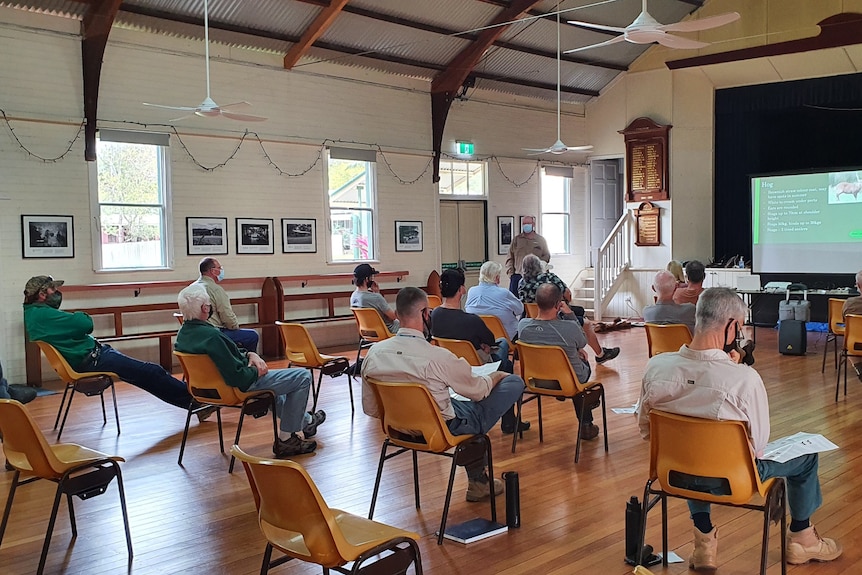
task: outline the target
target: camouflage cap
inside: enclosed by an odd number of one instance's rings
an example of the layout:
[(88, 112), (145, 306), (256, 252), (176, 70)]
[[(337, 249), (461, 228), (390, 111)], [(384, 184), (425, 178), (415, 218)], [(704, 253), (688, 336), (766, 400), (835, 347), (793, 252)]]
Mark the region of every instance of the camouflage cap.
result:
[(64, 280), (56, 280), (50, 276), (33, 276), (27, 282), (24, 291), (25, 297), (31, 297), (37, 294), (44, 289), (51, 288), (56, 289), (64, 284)]

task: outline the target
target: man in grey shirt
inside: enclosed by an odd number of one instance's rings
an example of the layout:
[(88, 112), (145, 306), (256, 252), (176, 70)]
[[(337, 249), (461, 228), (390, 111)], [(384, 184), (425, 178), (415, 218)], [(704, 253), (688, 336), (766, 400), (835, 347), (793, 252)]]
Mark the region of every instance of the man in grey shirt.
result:
[(657, 295), (657, 300), (655, 304), (644, 308), (643, 313), (644, 322), (664, 324), (683, 324), (687, 325), (692, 336), (695, 330), (695, 319), (696, 305), (689, 303), (678, 304), (674, 302), (673, 296), (677, 285), (674, 277), (669, 271), (659, 271), (654, 278), (653, 288)]
[(368, 264), (360, 264), (354, 270), (354, 283), (356, 287), (350, 298), (350, 306), (358, 308), (373, 308), (378, 311), (390, 332), (395, 333), (400, 328), (394, 312), (383, 296), (379, 294), (378, 289), (373, 281), (373, 276), (379, 272)]
[[(583, 383), (589, 381), (591, 370), (587, 354), (584, 349), (587, 344), (587, 339), (578, 321), (572, 321), (575, 315), (562, 299), (561, 291), (556, 285), (547, 283), (539, 286), (536, 292), (536, 300), (539, 310), (536, 318), (522, 318), (518, 325), (519, 340), (523, 342), (538, 345), (559, 346), (564, 350), (579, 381)], [(598, 404), (586, 406), (588, 410), (584, 417), (584, 424), (581, 429), (581, 439), (596, 439), (599, 433), (599, 427), (593, 423), (592, 411)], [(579, 416), (584, 405), (575, 403)]]

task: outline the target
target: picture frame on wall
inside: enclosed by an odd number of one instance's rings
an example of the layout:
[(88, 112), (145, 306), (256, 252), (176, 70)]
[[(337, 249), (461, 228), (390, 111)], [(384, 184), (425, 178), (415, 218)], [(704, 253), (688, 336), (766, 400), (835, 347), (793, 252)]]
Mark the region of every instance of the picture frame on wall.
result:
[(317, 253), (316, 232), (316, 219), (282, 219), (282, 229), (283, 253)]
[(422, 221), (395, 221), (395, 228), (396, 251), (414, 251), (419, 252), (423, 251)]
[(274, 219), (236, 218), (237, 250), (237, 254), (274, 254)]
[(22, 258), (74, 258), (74, 235), (73, 216), (41, 215), (22, 215)]
[(519, 217), (519, 221), (518, 228), (514, 233), (514, 235), (520, 234), (522, 229), (525, 222), (525, 218), (533, 217), (534, 216), (526, 215), (522, 215), (520, 216)]
[(507, 255), (509, 252), (511, 244), (515, 234), (514, 225), (514, 216), (497, 216), (498, 240), (498, 255)]
[(221, 255), (228, 254), (228, 234), (227, 230), (228, 218), (191, 217), (187, 217), (187, 255)]

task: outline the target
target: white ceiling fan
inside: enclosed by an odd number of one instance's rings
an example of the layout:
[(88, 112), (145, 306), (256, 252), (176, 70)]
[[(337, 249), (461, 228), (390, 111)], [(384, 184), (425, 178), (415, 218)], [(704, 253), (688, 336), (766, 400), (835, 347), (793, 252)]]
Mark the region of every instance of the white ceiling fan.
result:
[(559, 2), (557, 8), (557, 106), (557, 141), (550, 147), (541, 149), (527, 148), (522, 148), (524, 151), (531, 152), (527, 155), (538, 155), (546, 153), (561, 154), (571, 151), (585, 151), (593, 149), (591, 145), (579, 146), (568, 146), (561, 141), (561, 103), (560, 50), (560, 23)]
[(710, 17), (665, 25), (658, 22), (647, 12), (647, 0), (642, 0), (642, 11), (632, 23), (624, 28), (590, 23), (581, 21), (567, 21), (571, 24), (594, 29), (620, 33), (621, 35), (600, 43), (564, 51), (567, 54), (617, 43), (625, 41), (638, 44), (646, 44), (656, 42), (666, 47), (680, 49), (693, 49), (706, 47), (710, 44), (667, 33), (671, 32), (695, 32), (719, 27), (739, 19), (740, 15), (736, 11)]
[(208, 2), (204, 0), (205, 53), (206, 69), (206, 82), (207, 94), (202, 103), (195, 107), (183, 106), (172, 106), (148, 103), (143, 104), (147, 106), (183, 111), (192, 113), (170, 120), (170, 122), (178, 121), (195, 115), (203, 117), (214, 117), (219, 116), (240, 121), (264, 121), (268, 119), (261, 116), (232, 112), (233, 109), (250, 106), (250, 102), (242, 101), (220, 106), (211, 98), (210, 93), (209, 41), (208, 26)]

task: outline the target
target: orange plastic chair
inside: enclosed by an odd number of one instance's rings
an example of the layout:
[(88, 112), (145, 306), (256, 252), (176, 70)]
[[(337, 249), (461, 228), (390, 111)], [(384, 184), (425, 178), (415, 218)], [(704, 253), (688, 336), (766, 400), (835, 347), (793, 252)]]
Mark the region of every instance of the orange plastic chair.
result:
[[(381, 424), (385, 437), (382, 448), (368, 518), (373, 517), (385, 461), (408, 451), (413, 454), (414, 493), (416, 508), (420, 509), (420, 503), (417, 452), (424, 452), (448, 457), (452, 459), (442, 518), (437, 537), (438, 545), (442, 545), (454, 481), (456, 466), (475, 461), (477, 456), (476, 448), (483, 450), (486, 458), (489, 478), (494, 478), (491, 443), (487, 434), (463, 435), (455, 436), (451, 434), (433, 397), (425, 386), (417, 383), (382, 382), (371, 378), (366, 378), (374, 392), (382, 413)], [(493, 487), (490, 491), (491, 520), (496, 521), (496, 500)], [(386, 454), (390, 444), (399, 449), (391, 454)]]
[(442, 338), (438, 337), (431, 338), (436, 342), (438, 346), (447, 349), (457, 356), (465, 359), (472, 366), (480, 366), (484, 364), (477, 352), (472, 343), (466, 340)]
[(524, 303), (525, 312), (527, 317), (532, 318), (536, 318), (538, 315), (538, 303)]
[(846, 398), (847, 392), (847, 366), (850, 357), (862, 357), (862, 315), (848, 314), (844, 316), (844, 345), (842, 350), (838, 368), (838, 377), (836, 383), (836, 392), (835, 401), (838, 401), (841, 372), (841, 362), (843, 362), (844, 388), (844, 395)]
[(428, 309), (433, 309), (442, 305), (442, 299), (440, 296), (432, 294), (428, 294), (427, 299), (428, 297)]
[[(418, 544), (419, 535), (328, 507), (312, 479), (302, 465), (289, 460), (264, 459), (250, 456), (234, 444), (230, 453), (243, 463), (258, 512), (259, 526), (267, 542), (260, 573), (265, 575), (271, 568), (293, 559), (321, 565), (325, 573), (332, 569), (342, 573), (381, 572), (375, 570), (375, 563), (366, 563), (370, 559), (382, 554), (379, 560), (389, 569), (386, 573), (404, 573), (410, 564), (414, 564), (417, 575), (423, 574)], [(274, 547), (286, 555), (273, 561), (271, 557)], [(353, 563), (350, 570), (342, 568), (349, 562)]]
[(494, 315), (485, 315), (483, 314), (478, 316), (480, 317), (488, 328), (493, 334), (495, 339), (505, 338), (509, 345), (511, 350), (513, 350), (513, 345), (508, 336), (508, 334), (499, 317)]
[[(761, 556), (761, 575), (766, 574), (770, 518), (781, 523), (781, 573), (786, 574), (786, 510), (785, 483), (783, 477), (761, 481), (749, 440), (746, 422), (709, 420), (652, 410), (650, 414), (650, 474), (645, 486), (642, 510), (639, 550), (643, 545), (648, 511), (661, 500), (662, 524), (663, 566), (667, 568), (667, 496), (758, 510), (763, 513), (763, 534)], [(702, 477), (719, 478), (726, 481), (728, 495), (719, 495), (689, 489), (678, 480), (678, 473)], [(765, 499), (762, 504), (750, 503), (755, 494)]]
[[(78, 392), (90, 397), (97, 395), (100, 397), (103, 415), (103, 425), (107, 424), (104, 396), (104, 391), (110, 387), (112, 395), (118, 436), (120, 432), (120, 425), (114, 383), (114, 379), (119, 379), (118, 375), (112, 372), (78, 372), (73, 369), (55, 347), (44, 341), (35, 342), (46, 357), (52, 367), (66, 385), (61, 403), (58, 410), (53, 429), (57, 430), (61, 414), (63, 414), (62, 422), (57, 435), (58, 442), (62, 434), (74, 395)], [(68, 404), (66, 401), (68, 395)]]
[[(222, 406), (241, 409), (234, 444), (239, 443), (245, 415), (250, 414), (259, 417), (266, 414), (266, 409), (271, 410), (274, 442), (278, 440), (278, 428), (275, 410), (277, 404), (275, 393), (270, 390), (264, 390), (246, 393), (234, 387), (227, 385), (215, 364), (208, 354), (192, 354), (174, 351), (182, 366), (189, 393), (202, 407), (189, 406), (177, 464), (181, 466), (192, 414), (209, 406), (216, 406), (220, 452), (224, 454), (224, 445), (221, 412)], [(235, 459), (232, 455), (229, 466), (229, 474), (233, 471)]]
[(373, 308), (351, 308), (357, 323), (357, 326), (360, 338), (357, 354), (356, 364), (358, 365), (362, 349), (370, 347), (374, 343), (390, 338), (394, 335), (388, 329), (385, 323), (377, 310)]
[[(335, 374), (346, 371), (349, 366), (349, 360), (343, 356), (334, 356), (321, 354), (306, 328), (302, 324), (277, 321), (275, 323), (279, 326), (285, 348), (285, 354), (291, 366), (305, 367), (310, 371), (313, 379), (315, 368), (319, 371), (316, 387), (312, 386), (313, 398), (312, 412), (316, 412), (319, 394), (323, 375)], [(354, 401), (352, 389), (353, 376), (348, 373), (348, 381), (352, 414), (355, 412)]]
[(666, 324), (644, 323), (648, 345), (649, 357), (662, 353), (679, 351), (681, 346), (691, 343), (692, 335), (687, 325), (682, 324)]
[(838, 369), (838, 346), (837, 337), (844, 337), (845, 329), (845, 325), (843, 319), (843, 307), (846, 300), (835, 298), (828, 298), (828, 334), (824, 344), (823, 356), (821, 373), (825, 373), (825, 365), (827, 352), (829, 343), (833, 342), (835, 368)]
[(0, 545), (3, 538), (10, 514), (14, 497), (18, 486), (40, 479), (45, 479), (58, 483), (36, 575), (43, 573), (60, 502), (64, 495), (68, 504), (72, 537), (77, 537), (76, 519), (73, 504), (73, 495), (84, 499), (104, 493), (112, 481), (116, 478), (124, 524), (129, 561), (133, 558), (133, 551), (121, 471), (118, 462), (125, 461), (122, 457), (109, 455), (74, 444), (61, 444), (49, 445), (32, 417), (22, 404), (14, 400), (0, 399), (0, 431), (3, 437), (3, 447), (7, 461), (14, 469), (8, 497), (0, 528)]
[[(526, 386), (525, 392), (533, 395), (518, 403), (518, 416), (517, 421), (521, 421), (521, 404), (536, 400), (538, 408), (539, 434), (540, 442), (543, 442), (542, 396), (571, 399), (577, 416), (577, 405), (582, 404), (581, 416), (591, 405), (597, 403), (601, 404), (602, 414), (605, 452), (608, 452), (608, 441), (605, 396), (604, 388), (601, 382), (592, 381), (585, 384), (580, 382), (574, 371), (564, 350), (558, 346), (535, 345), (518, 341), (517, 345), (520, 361), (521, 374)], [(579, 416), (574, 463), (578, 463), (581, 443), (581, 429), (583, 425), (583, 418)], [(514, 433), (511, 452), (515, 452), (518, 433)]]

